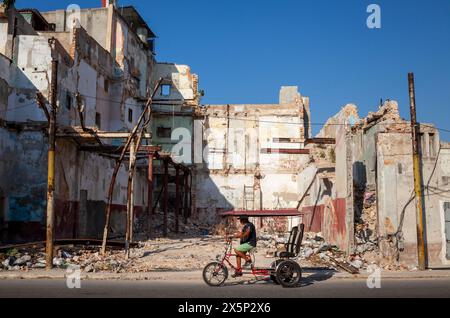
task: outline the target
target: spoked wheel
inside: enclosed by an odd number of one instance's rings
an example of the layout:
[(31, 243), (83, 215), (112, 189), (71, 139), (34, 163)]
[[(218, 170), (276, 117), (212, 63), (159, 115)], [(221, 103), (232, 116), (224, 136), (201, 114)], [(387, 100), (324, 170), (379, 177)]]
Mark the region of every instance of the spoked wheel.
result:
[(228, 278), (228, 271), (227, 267), (218, 262), (214, 262), (209, 264), (204, 268), (203, 273), (203, 278), (206, 284), (212, 287), (219, 287), (223, 285)]
[(298, 263), (290, 260), (286, 260), (281, 262), (277, 267), (276, 272), (276, 278), (279, 284), (286, 288), (291, 288), (295, 287), (299, 284), (301, 277), (301, 269)]
[(271, 273), (270, 278), (273, 283), (277, 285), (279, 285), (279, 283), (276, 277), (276, 269), (278, 265), (282, 262), (284, 261), (280, 259), (273, 262), (270, 267), (271, 269)]

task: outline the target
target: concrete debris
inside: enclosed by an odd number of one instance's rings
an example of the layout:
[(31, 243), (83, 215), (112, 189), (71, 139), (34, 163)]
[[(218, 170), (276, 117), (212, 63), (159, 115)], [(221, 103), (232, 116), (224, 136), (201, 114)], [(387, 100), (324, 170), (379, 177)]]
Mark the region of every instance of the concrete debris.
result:
[(14, 262), (14, 265), (21, 266), (26, 264), (32, 260), (32, 257), (28, 255), (25, 255), (21, 257)]
[(355, 260), (349, 264), (353, 265), (352, 266), (358, 269), (361, 269), (362, 268), (364, 264), (362, 260)]
[(392, 123), (396, 123), (403, 122), (400, 116), (398, 104), (396, 101), (386, 100), (377, 112), (370, 112), (365, 118), (361, 120), (352, 127), (353, 131), (360, 129), (366, 129), (375, 125), (381, 122), (387, 121)]

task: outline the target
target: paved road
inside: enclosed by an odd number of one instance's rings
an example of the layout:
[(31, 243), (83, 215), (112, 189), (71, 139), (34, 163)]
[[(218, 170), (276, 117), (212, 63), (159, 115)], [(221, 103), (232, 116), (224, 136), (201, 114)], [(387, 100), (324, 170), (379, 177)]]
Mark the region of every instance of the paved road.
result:
[(200, 281), (178, 283), (174, 282), (154, 281), (97, 281), (93, 280), (81, 282), (81, 289), (67, 289), (65, 280), (0, 280), (0, 298), (37, 297), (61, 297), (65, 298), (80, 297), (102, 297), (167, 298), (200, 298), (204, 297), (227, 298), (247, 297), (252, 298), (265, 298), (278, 297), (282, 298), (335, 297), (444, 297), (450, 297), (450, 279), (400, 279), (382, 280), (382, 289), (368, 289), (365, 280), (343, 279), (332, 279), (321, 281), (307, 280), (302, 287), (291, 289), (284, 289), (267, 282), (245, 283), (232, 283), (220, 288), (212, 288), (205, 285)]

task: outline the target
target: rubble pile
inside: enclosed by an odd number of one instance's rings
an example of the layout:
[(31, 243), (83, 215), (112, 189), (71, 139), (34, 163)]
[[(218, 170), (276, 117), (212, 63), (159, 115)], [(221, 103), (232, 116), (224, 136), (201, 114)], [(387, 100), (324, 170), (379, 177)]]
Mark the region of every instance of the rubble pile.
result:
[[(184, 235), (188, 235), (194, 237), (199, 237), (212, 234), (216, 234), (217, 230), (216, 231), (217, 226), (213, 227), (199, 222), (195, 220), (189, 219), (185, 220), (181, 215), (179, 218), (179, 230), (178, 234)], [(157, 213), (152, 217), (151, 232), (154, 237), (162, 237), (164, 232), (164, 213), (157, 211)], [(143, 222), (139, 228), (135, 224), (136, 232), (136, 239), (145, 240), (147, 231), (145, 222)], [(175, 225), (175, 217), (173, 213), (169, 213), (167, 217), (168, 228), (168, 232), (173, 234)]]
[[(64, 269), (73, 266), (78, 266), (86, 272), (102, 271), (117, 272), (124, 271), (132, 265), (131, 261), (125, 260), (124, 253), (118, 250), (113, 250), (107, 251), (106, 255), (102, 256), (98, 251), (98, 247), (84, 247), (70, 245), (72, 246), (62, 246), (58, 247), (52, 264), (57, 268)], [(46, 256), (44, 247), (30, 247), (28, 248), (12, 249), (0, 255), (1, 267), (3, 270), (16, 271), (26, 271), (36, 269), (44, 269), (46, 264), (45, 258)]]
[[(154, 271), (182, 271), (201, 270), (207, 264), (215, 259), (216, 255), (224, 253), (225, 241), (223, 237), (203, 236), (193, 238), (185, 235), (180, 235), (167, 238), (160, 238), (140, 243), (138, 247), (130, 249), (130, 256), (127, 260), (123, 249), (114, 249), (108, 248), (106, 255), (101, 255), (99, 246), (58, 246), (53, 261), (55, 268), (66, 269), (72, 266), (79, 266), (83, 272), (90, 273), (108, 272), (113, 273), (140, 273)], [(11, 249), (4, 253), (0, 253), (0, 270), (11, 271), (27, 271), (45, 268), (45, 247), (34, 247)], [(262, 248), (257, 258), (264, 258), (266, 250)]]
[(352, 127), (353, 130), (357, 130), (363, 128), (367, 128), (372, 126), (380, 122), (385, 122), (385, 121), (389, 122), (393, 124), (397, 123), (404, 122), (400, 116), (398, 104), (396, 101), (386, 100), (377, 112), (370, 112), (365, 118), (361, 120)]
[(351, 270), (355, 272), (358, 270), (363, 268), (365, 264), (361, 262), (362, 263), (356, 262), (353, 264), (348, 264), (345, 253), (339, 250), (339, 248), (326, 242), (320, 233), (306, 233), (305, 238), (303, 241), (301, 252), (299, 258), (302, 260), (308, 260), (313, 266), (320, 267), (332, 268), (336, 269), (341, 268), (346, 265), (350, 267), (349, 265), (354, 265), (355, 269)]
[[(364, 253), (378, 250), (377, 225), (377, 204), (376, 191), (369, 188), (361, 191), (355, 191), (355, 202), (360, 202), (360, 206), (355, 210), (357, 211), (355, 219), (355, 254), (362, 256)], [(355, 189), (359, 189), (356, 186)]]

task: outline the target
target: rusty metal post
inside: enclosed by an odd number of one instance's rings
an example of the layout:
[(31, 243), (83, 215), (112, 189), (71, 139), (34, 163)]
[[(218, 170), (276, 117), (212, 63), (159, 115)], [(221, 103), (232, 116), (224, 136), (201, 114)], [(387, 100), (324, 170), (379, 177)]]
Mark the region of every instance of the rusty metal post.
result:
[(176, 189), (175, 216), (175, 233), (179, 233), (179, 224), (180, 204), (181, 197), (180, 192), (180, 170), (179, 166), (177, 166), (175, 167), (176, 171)]
[(153, 180), (153, 158), (154, 154), (155, 153), (151, 152), (149, 153), (148, 162), (148, 198), (147, 219), (147, 238), (150, 238), (151, 232), (151, 219), (153, 207), (153, 187), (154, 189)]
[(185, 171), (184, 174), (184, 215), (184, 222), (186, 225), (189, 212), (189, 185), (188, 187), (189, 181), (189, 175), (188, 171)]
[(56, 139), (56, 122), (57, 100), (57, 91), (58, 61), (54, 58), (52, 61), (51, 96), (51, 107), (49, 127), (49, 137), (48, 160), (48, 174), (47, 205), (46, 228), (46, 269), (49, 270), (53, 268), (54, 235), (54, 221), (55, 217), (54, 204), (55, 176), (55, 161)]
[(164, 159), (163, 164), (164, 162), (164, 178), (163, 176), (164, 181), (164, 185), (163, 206), (164, 217), (163, 221), (163, 236), (167, 238), (168, 232), (168, 185), (169, 177), (168, 164), (169, 164), (167, 159)]
[(425, 243), (424, 232), (424, 209), (423, 184), (421, 167), (420, 148), (420, 126), (417, 122), (416, 110), (415, 93), (414, 74), (409, 72), (408, 76), (410, 104), (411, 124), (413, 158), (414, 180), (414, 185), (416, 200), (416, 211), (417, 233), (418, 264), (420, 270), (424, 271), (426, 268)]
[(125, 245), (126, 255), (126, 259), (128, 259), (130, 251), (129, 250), (129, 246), (133, 239), (133, 232), (134, 210), (134, 174), (136, 158), (136, 139), (133, 140), (130, 146), (130, 157), (128, 178), (127, 203), (127, 208), (126, 231)]

